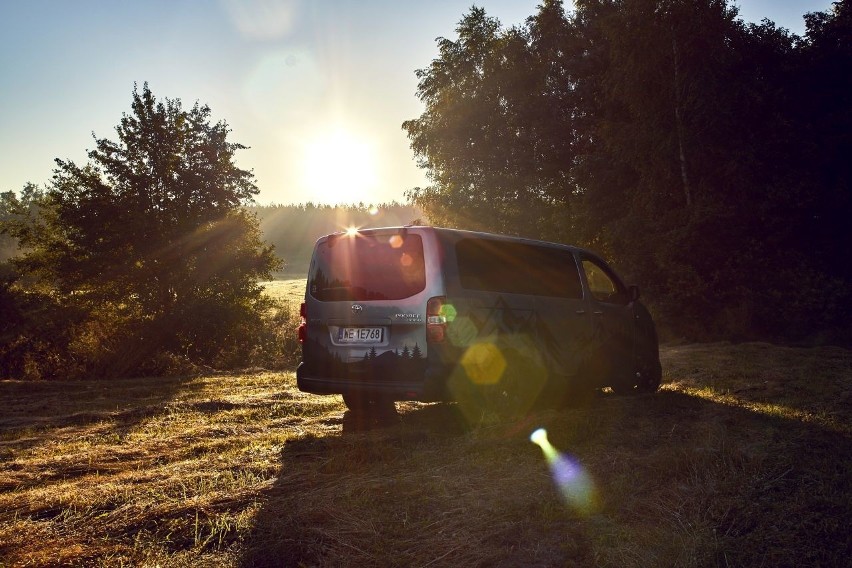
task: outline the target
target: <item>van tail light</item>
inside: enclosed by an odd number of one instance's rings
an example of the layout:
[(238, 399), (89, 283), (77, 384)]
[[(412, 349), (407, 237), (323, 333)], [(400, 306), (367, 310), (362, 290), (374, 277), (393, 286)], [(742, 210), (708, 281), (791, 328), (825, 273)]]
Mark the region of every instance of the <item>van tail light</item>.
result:
[(447, 320), (446, 316), (442, 313), (445, 300), (445, 297), (433, 297), (428, 300), (427, 305), (427, 341), (431, 343), (439, 343), (444, 341), (446, 336), (446, 330)]
[(298, 339), (299, 343), (304, 343), (306, 339), (307, 315), (306, 303), (302, 302), (300, 306), (300, 322), (298, 328)]

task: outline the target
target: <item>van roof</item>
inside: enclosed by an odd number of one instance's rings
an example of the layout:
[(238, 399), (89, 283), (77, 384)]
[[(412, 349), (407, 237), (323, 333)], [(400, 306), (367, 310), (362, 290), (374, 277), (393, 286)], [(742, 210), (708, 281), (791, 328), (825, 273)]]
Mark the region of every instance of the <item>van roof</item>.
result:
[[(460, 239), (473, 237), (493, 240), (550, 246), (588, 253), (594, 256), (599, 256), (589, 250), (581, 247), (555, 242), (495, 233), (437, 227), (425, 225), (406, 225), (402, 226), (370, 227), (359, 228), (357, 232), (381, 232), (390, 231), (403, 232), (414, 229), (418, 232), (432, 232), (439, 235), (453, 236)], [(345, 230), (321, 237), (318, 241), (347, 234)]]

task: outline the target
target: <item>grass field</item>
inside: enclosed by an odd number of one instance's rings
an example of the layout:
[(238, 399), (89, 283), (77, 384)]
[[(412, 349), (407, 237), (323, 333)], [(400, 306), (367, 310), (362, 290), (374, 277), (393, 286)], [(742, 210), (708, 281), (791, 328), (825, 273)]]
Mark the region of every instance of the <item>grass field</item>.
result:
[(271, 297), (293, 303), (298, 307), (298, 304), (302, 302), (305, 294), (306, 277), (300, 276), (274, 280), (262, 283), (267, 294)]
[[(401, 403), (386, 423), (367, 422), (347, 412), (339, 397), (319, 397), (298, 392), (293, 372), (48, 383), (0, 382), (0, 566), (57, 565), (250, 566), (845, 566), (852, 557), (852, 409), (852, 352), (837, 348), (795, 349), (762, 344), (667, 345), (663, 349), (664, 385), (658, 394), (625, 398), (602, 392), (588, 406), (540, 412), (518, 421), (467, 424), (450, 404)], [(552, 463), (572, 465), (555, 480), (544, 454), (528, 437), (542, 426), (559, 454)]]

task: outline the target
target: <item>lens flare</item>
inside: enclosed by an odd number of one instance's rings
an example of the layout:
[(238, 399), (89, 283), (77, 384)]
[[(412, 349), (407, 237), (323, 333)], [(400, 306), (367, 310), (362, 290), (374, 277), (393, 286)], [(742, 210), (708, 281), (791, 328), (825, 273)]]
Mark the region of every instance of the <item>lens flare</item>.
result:
[(478, 385), (493, 385), (500, 382), (507, 365), (506, 360), (497, 346), (489, 342), (482, 342), (471, 345), (462, 356), (461, 364), (471, 382)]
[(586, 515), (594, 513), (598, 507), (597, 492), (593, 481), (578, 460), (574, 459), (567, 455), (559, 453), (550, 443), (545, 429), (540, 428), (531, 433), (530, 440), (541, 448), (547, 462), (556, 485), (567, 504), (580, 514)]
[(546, 430), (542, 428), (539, 428), (530, 435), (530, 440), (541, 448), (545, 454), (546, 457), (552, 457), (549, 454), (555, 453), (555, 449), (550, 444), (548, 439)]
[(347, 236), (354, 236), (358, 234), (358, 227), (350, 226), (346, 228), (345, 232)]
[(456, 319), (457, 311), (453, 305), (448, 303), (442, 305), (440, 312), (441, 315), (445, 317), (447, 322), (452, 322)]
[(244, 36), (252, 39), (263, 40), (275, 40), (287, 36), (293, 29), (298, 19), (298, 3), (292, 0), (222, 0), (222, 4), (238, 31)]

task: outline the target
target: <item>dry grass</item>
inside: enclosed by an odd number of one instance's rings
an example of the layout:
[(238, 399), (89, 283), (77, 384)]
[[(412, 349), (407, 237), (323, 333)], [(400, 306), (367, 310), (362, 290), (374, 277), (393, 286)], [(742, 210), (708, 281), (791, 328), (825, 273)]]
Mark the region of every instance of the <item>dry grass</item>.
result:
[[(293, 373), (266, 373), (185, 378), (44, 383), (0, 382), (0, 565), (303, 566), (838, 566), (852, 558), (852, 481), (848, 472), (852, 457), (852, 352), (835, 348), (795, 349), (759, 344), (676, 345), (663, 348), (665, 383), (660, 394), (620, 398), (604, 392), (585, 407), (539, 412), (517, 422), (466, 424), (452, 405), (399, 404), (399, 415), (379, 424), (346, 413), (339, 397), (318, 397), (297, 392)], [(583, 509), (571, 508), (553, 479), (541, 451), (527, 439), (537, 427), (545, 427), (555, 448), (578, 459), (594, 484), (594, 495)]]
[(293, 389), (292, 376), (269, 375), (217, 376), (184, 380), (150, 379), (40, 384), (0, 383), (5, 412), (0, 429), (0, 558), (9, 565), (81, 563), (89, 558), (99, 564), (138, 563), (163, 557), (176, 562), (190, 550), (192, 557), (210, 550), (225, 550), (250, 526), (262, 492), (272, 484), (280, 468), (280, 452), (286, 441), (300, 435), (301, 424), (340, 408), (336, 400), (306, 399)]
[(293, 304), (298, 307), (305, 295), (306, 277), (301, 276), (285, 279), (268, 281), (262, 283), (267, 294), (276, 299)]

